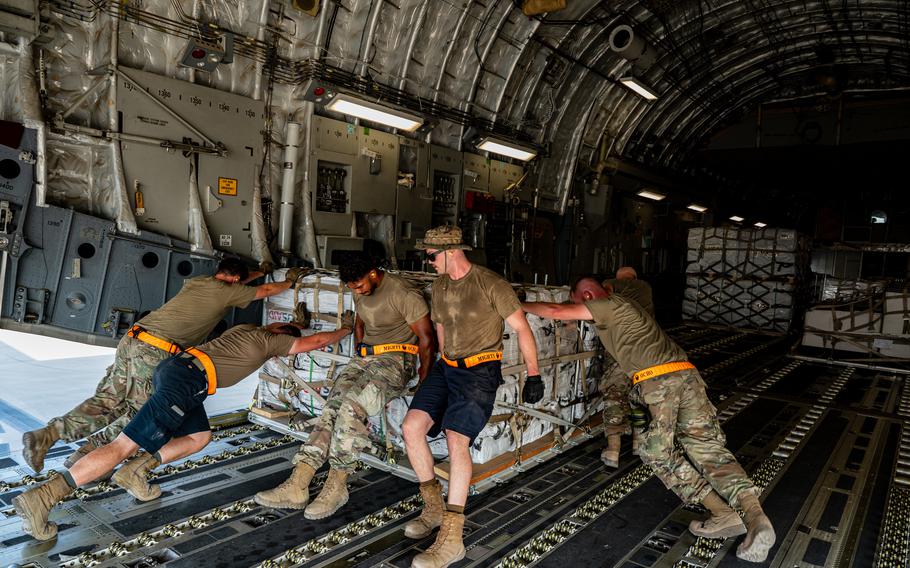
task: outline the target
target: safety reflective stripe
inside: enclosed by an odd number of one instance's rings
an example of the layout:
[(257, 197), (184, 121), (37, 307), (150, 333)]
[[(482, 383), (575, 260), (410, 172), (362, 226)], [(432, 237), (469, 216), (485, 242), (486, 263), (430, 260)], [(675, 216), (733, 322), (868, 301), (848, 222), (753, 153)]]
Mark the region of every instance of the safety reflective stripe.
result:
[(640, 371), (633, 375), (633, 385), (659, 376), (677, 371), (697, 368), (690, 362), (673, 362), (647, 368)]
[(449, 359), (442, 355), (441, 358), (447, 365), (454, 367), (470, 368), (483, 363), (494, 361), (501, 361), (503, 356), (502, 351), (497, 351), (493, 352), (485, 352), (461, 359)]
[(185, 350), (185, 352), (194, 356), (204, 367), (208, 384), (208, 395), (212, 395), (215, 394), (217, 387), (217, 376), (215, 367), (210, 357), (206, 354), (196, 348), (189, 348)]
[(418, 354), (418, 346), (411, 344), (381, 344), (372, 346), (366, 345), (362, 345), (360, 348), (360, 353), (362, 357), (370, 355), (379, 355), (390, 352), (402, 352), (410, 354)]
[(126, 333), (131, 337), (173, 355), (181, 352), (182, 350), (180, 346), (176, 344), (160, 338), (148, 332), (138, 325), (135, 325)]

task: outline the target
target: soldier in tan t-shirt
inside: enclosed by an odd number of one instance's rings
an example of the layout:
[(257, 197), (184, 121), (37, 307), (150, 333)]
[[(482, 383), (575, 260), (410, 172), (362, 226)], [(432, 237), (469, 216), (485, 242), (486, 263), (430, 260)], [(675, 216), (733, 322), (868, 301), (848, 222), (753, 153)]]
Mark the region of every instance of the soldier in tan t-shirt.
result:
[[(305, 518), (320, 519), (333, 514), (348, 501), (347, 478), (354, 471), (361, 452), (367, 451), (372, 445), (368, 429), (368, 418), (384, 411), (386, 401), (402, 395), (413, 376), (418, 358), (420, 362), (419, 375), (421, 380), (426, 377), (435, 351), (435, 343), (427, 306), (421, 293), (401, 277), (381, 271), (364, 253), (348, 259), (339, 266), (340, 279), (353, 291), (356, 311), (355, 336), (358, 346), (356, 355), (335, 380), (319, 420), (294, 458), (295, 467), (290, 477), (278, 487), (257, 493), (254, 500), (264, 506), (297, 509), (305, 508)], [(318, 497), (310, 503), (308, 487), (315, 473), (327, 460), (330, 466), (329, 475)]]
[(41, 471), (47, 450), (58, 440), (73, 442), (97, 432), (89, 441), (67, 459), (64, 465), (68, 468), (96, 447), (112, 441), (150, 396), (152, 375), (157, 364), (180, 349), (202, 343), (230, 308), (245, 308), (250, 302), (277, 294), (289, 288), (302, 273), (302, 269), (290, 269), (284, 282), (269, 283), (254, 287), (241, 285), (262, 275), (258, 272), (251, 275), (245, 265), (237, 258), (227, 258), (221, 261), (214, 276), (193, 278), (187, 281), (179, 293), (161, 307), (141, 319), (119, 342), (113, 364), (98, 385), (94, 394), (65, 414), (49, 421), (48, 426), (23, 434), (23, 458), (36, 471)]
[(300, 337), (300, 328), (290, 324), (279, 324), (264, 328), (251, 325), (236, 326), (217, 338), (196, 348), (168, 358), (157, 366), (154, 374), (155, 392), (114, 441), (92, 452), (60, 475), (53, 476), (49, 481), (14, 498), (16, 510), (23, 522), (23, 530), (40, 541), (56, 537), (57, 526), (48, 522), (48, 514), (54, 505), (77, 488), (101, 477), (142, 447), (146, 452), (131, 459), (117, 470), (112, 479), (133, 496), (144, 502), (160, 497), (161, 487), (147, 483), (147, 474), (158, 465), (185, 457), (204, 448), (212, 438), (203, 401), (217, 389), (232, 386), (259, 368), (272, 356), (295, 354), (320, 348), (335, 343), (352, 331), (354, 315), (349, 312), (339, 330)]
[[(593, 278), (584, 277), (571, 288), (574, 304), (526, 303), (522, 305), (528, 313), (560, 320), (593, 320), (604, 347), (633, 380), (631, 396), (633, 402), (648, 409), (651, 419), (642, 436), (639, 454), (643, 462), (651, 467), (664, 484), (687, 503), (702, 503), (712, 514), (706, 521), (693, 521), (688, 528), (693, 534), (708, 538), (725, 538), (747, 533), (737, 550), (738, 558), (755, 562), (763, 562), (776, 539), (772, 525), (758, 502), (759, 491), (725, 445), (725, 437), (717, 419), (716, 410), (707, 397), (703, 380), (682, 349), (660, 329), (655, 320), (636, 303), (619, 296)], [(745, 524), (730, 505), (742, 508), (745, 513)]]
[[(472, 465), (469, 448), (492, 414), (497, 389), (501, 382), (502, 341), (505, 321), (519, 334), (519, 346), (529, 373), (523, 388), (523, 401), (536, 404), (543, 396), (543, 385), (539, 375), (536, 343), (516, 295), (510, 284), (491, 271), (468, 261), (464, 253), (469, 247), (463, 243), (460, 228), (445, 226), (429, 230), (418, 248), (424, 249), (431, 264), (440, 275), (432, 286), (432, 316), (442, 357), (432, 369), (413, 399), (403, 425), (403, 432), (410, 462), (420, 482), (420, 491), (425, 503), (422, 515), (405, 526), (405, 536), (412, 538), (424, 538), (435, 528), (441, 526), (436, 542), (430, 549), (414, 558), (412, 566), (417, 568), (442, 567), (463, 558), (465, 551), (462, 539), (465, 504), (472, 474)], [(443, 502), (440, 483), (435, 479), (434, 462), (427, 441), (427, 434), (436, 435), (445, 430), (450, 462), (448, 505)]]
[[(607, 438), (607, 445), (601, 453), (601, 458), (608, 467), (618, 467), (621, 443), (620, 436), (625, 433), (632, 433), (632, 454), (638, 455), (641, 430), (630, 428), (628, 417), (630, 412), (629, 395), (631, 384), (628, 376), (611, 357), (606, 357), (603, 374), (599, 382), (599, 389), (603, 398), (603, 418), (604, 432)], [(625, 266), (617, 270), (615, 278), (603, 282), (604, 287), (611, 286), (615, 293), (624, 298), (636, 302), (649, 316), (655, 316), (651, 286), (646, 282), (638, 279), (633, 267)]]

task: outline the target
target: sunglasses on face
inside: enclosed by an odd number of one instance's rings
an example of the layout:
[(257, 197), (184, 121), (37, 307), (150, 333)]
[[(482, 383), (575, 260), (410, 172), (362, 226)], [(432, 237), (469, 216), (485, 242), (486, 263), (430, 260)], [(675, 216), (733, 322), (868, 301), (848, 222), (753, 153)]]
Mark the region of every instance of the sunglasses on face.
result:
[(435, 261), (437, 256), (445, 251), (441, 250), (438, 250), (434, 252), (425, 252), (425, 254), (426, 258), (430, 261)]

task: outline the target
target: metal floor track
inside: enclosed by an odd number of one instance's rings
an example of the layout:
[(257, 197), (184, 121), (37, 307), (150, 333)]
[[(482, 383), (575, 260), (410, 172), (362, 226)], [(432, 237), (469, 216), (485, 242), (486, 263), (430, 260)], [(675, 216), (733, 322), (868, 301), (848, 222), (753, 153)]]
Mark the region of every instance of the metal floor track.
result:
[[(910, 532), (910, 393), (903, 376), (787, 358), (783, 338), (680, 325), (673, 334), (702, 371), (732, 450), (763, 492), (764, 506), (779, 537), (764, 566), (813, 568), (834, 566), (907, 567)], [(288, 438), (249, 424), (224, 427), (204, 453), (158, 473), (164, 492), (161, 499), (143, 504), (103, 482), (88, 488), (56, 509), (51, 518), (61, 527), (58, 539), (41, 544), (20, 532), (20, 521), (10, 504), (13, 496), (44, 476), (31, 476), (18, 455), (0, 462), (0, 566), (77, 568), (87, 566), (145, 567), (150, 566), (403, 568), (435, 538), (414, 541), (404, 538), (401, 526), (419, 513), (421, 503), (414, 484), (368, 468), (352, 477), (350, 501), (333, 518), (307, 521), (301, 511), (272, 510), (251, 501), (256, 491), (276, 485), (287, 477), (296, 444)], [(685, 506), (624, 446), (619, 470), (607, 470), (599, 461), (600, 439), (568, 446), (559, 456), (469, 499), (465, 529), (466, 558), (454, 567), (618, 567), (629, 568), (758, 566), (735, 558), (739, 538), (720, 540), (696, 538), (685, 529), (691, 520), (707, 515), (700, 506)], [(76, 445), (53, 448), (48, 465), (56, 468)], [(326, 474), (318, 474), (310, 493), (315, 495)]]

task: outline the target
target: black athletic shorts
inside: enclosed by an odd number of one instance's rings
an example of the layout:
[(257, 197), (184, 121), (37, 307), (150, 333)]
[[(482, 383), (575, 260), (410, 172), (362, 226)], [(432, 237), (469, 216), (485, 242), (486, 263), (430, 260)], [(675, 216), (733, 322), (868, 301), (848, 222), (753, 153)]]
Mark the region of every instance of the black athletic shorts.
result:
[(487, 423), (492, 413), (498, 387), (503, 383), (501, 371), (501, 362), (497, 361), (488, 362), (466, 369), (451, 367), (439, 359), (419, 388), (410, 405), (410, 409), (426, 411), (435, 422), (428, 435), (435, 437), (443, 430), (451, 430), (469, 437), (472, 443)]
[(183, 355), (176, 355), (163, 361), (156, 367), (153, 377), (153, 394), (124, 429), (123, 433), (148, 452), (154, 454), (173, 438), (210, 430), (203, 402), (207, 396), (208, 386), (205, 373), (196, 366), (191, 359)]

